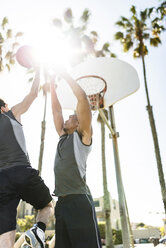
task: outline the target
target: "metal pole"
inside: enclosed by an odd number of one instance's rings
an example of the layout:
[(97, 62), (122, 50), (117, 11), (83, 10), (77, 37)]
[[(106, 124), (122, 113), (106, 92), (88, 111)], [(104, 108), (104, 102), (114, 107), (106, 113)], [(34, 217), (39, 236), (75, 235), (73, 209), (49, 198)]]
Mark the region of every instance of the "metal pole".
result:
[(116, 134), (115, 133), (111, 126), (110, 125), (105, 115), (103, 110), (101, 109), (97, 110), (99, 111), (101, 117), (109, 129), (111, 133), (112, 136)]
[(118, 144), (117, 139), (118, 135), (116, 131), (115, 121), (114, 114), (113, 106), (109, 107), (109, 112), (110, 116), (111, 126), (114, 132), (114, 135), (111, 135), (112, 137), (114, 156), (115, 163), (115, 167), (117, 183), (118, 192), (119, 200), (119, 206), (121, 223), (122, 233), (123, 244), (123, 248), (130, 248), (130, 242), (129, 233), (127, 216), (126, 209), (125, 201), (123, 184), (122, 180), (120, 164), (119, 153), (118, 148)]

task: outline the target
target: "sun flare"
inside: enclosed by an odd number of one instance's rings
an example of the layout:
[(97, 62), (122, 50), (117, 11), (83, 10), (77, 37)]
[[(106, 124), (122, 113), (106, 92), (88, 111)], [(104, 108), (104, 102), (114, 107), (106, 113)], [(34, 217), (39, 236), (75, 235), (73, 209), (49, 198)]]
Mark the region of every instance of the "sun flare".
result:
[(73, 56), (74, 56), (80, 52), (78, 48), (72, 47), (70, 43), (66, 40), (64, 35), (62, 31), (58, 29), (56, 29), (52, 27), (48, 27), (44, 30), (38, 31), (37, 34), (33, 35), (34, 38), (30, 45), (32, 45), (35, 51), (35, 56), (37, 60), (44, 67), (51, 69), (55, 66), (64, 66), (67, 68), (71, 67), (70, 66), (70, 62)]

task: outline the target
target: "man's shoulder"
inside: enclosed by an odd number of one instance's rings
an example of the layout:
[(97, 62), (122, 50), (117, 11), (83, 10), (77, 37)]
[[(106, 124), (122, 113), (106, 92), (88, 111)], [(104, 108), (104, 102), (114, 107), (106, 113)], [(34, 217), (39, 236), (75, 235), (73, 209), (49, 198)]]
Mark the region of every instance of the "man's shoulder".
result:
[(85, 146), (91, 146), (92, 142), (92, 136), (90, 135), (87, 137), (86, 137), (81, 133), (80, 133), (77, 131), (76, 130), (73, 134), (75, 135), (73, 136), (77, 136), (77, 140), (81, 141), (79, 142), (81, 143)]

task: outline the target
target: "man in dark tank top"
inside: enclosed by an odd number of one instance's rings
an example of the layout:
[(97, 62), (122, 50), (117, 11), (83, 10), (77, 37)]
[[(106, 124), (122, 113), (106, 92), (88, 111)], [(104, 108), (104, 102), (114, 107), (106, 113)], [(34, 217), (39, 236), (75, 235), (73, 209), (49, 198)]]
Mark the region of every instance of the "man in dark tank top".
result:
[(86, 163), (88, 155), (91, 150), (92, 138), (92, 132), (91, 121), (92, 117), (89, 103), (86, 95), (82, 88), (77, 84), (65, 70), (57, 71), (57, 74), (64, 79), (68, 83), (77, 99), (76, 115), (70, 115), (68, 120), (64, 122), (61, 106), (56, 93), (56, 87), (54, 83), (54, 77), (51, 78), (51, 88), (52, 110), (54, 122), (56, 130), (60, 137), (56, 152), (54, 168), (55, 178), (55, 188), (54, 193), (58, 198), (55, 209), (56, 227), (55, 231), (56, 233), (56, 239), (55, 248), (101, 248), (101, 243), (94, 206), (92, 197), (89, 189), (86, 183)]
[(40, 70), (36, 68), (36, 75), (29, 94), (23, 99), (23, 101), (9, 109), (7, 104), (0, 98), (0, 248), (13, 248), (14, 246), (16, 225), (16, 210), (20, 200), (21, 199), (29, 203), (34, 206), (34, 208), (38, 210), (36, 221), (37, 223), (29, 230), (25, 234), (26, 239), (31, 246), (29, 247), (38, 247), (45, 248), (45, 234), (44, 232), (49, 219), (53, 212), (52, 198), (47, 187), (39, 175), (38, 171), (32, 168), (29, 159), (26, 147), (25, 139), (21, 122), (21, 115), (27, 111), (32, 103), (38, 95), (38, 91), (40, 79)]

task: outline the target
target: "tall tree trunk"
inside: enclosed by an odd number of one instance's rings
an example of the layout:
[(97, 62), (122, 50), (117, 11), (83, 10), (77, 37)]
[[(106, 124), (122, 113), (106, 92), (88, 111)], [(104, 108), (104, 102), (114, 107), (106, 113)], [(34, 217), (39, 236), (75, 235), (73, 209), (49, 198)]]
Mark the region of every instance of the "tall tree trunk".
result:
[(163, 203), (164, 205), (165, 215), (166, 213), (166, 189), (164, 175), (162, 166), (162, 162), (161, 160), (159, 144), (158, 139), (157, 132), (155, 124), (155, 120), (154, 119), (152, 107), (150, 104), (149, 94), (148, 91), (146, 75), (146, 70), (145, 66), (144, 55), (142, 55), (142, 60), (143, 68), (144, 78), (145, 88), (147, 100), (148, 106), (147, 104), (146, 108), (148, 112), (149, 118), (152, 134), (154, 144), (156, 160), (157, 162), (158, 173), (161, 190)]
[(134, 238), (131, 224), (129, 215), (127, 203), (126, 199), (125, 192), (124, 193), (125, 202), (126, 208), (127, 218), (129, 227), (129, 231), (130, 237), (131, 247), (134, 248)]
[(107, 187), (107, 178), (106, 167), (105, 150), (105, 125), (103, 121), (101, 119), (101, 140), (102, 158), (102, 165), (103, 181), (104, 199), (104, 210), (106, 225), (106, 248), (114, 248), (113, 241), (112, 233), (111, 220), (111, 213), (110, 198), (109, 193)]
[(45, 95), (44, 113), (43, 120), (41, 124), (41, 142), (40, 147), (39, 158), (38, 167), (39, 173), (41, 176), (42, 166), (43, 157), (44, 149), (45, 133), (46, 129), (46, 123), (45, 119), (46, 115), (47, 99), (47, 92)]

